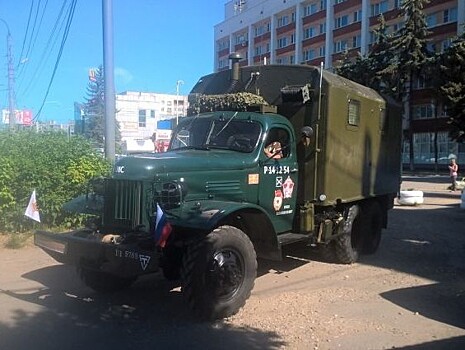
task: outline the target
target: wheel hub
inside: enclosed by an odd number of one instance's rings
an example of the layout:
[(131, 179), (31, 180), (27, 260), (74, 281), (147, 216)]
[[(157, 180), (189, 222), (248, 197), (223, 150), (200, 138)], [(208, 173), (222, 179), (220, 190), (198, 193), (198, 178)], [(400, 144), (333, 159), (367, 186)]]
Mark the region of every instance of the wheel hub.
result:
[(214, 290), (216, 295), (220, 297), (230, 297), (238, 290), (242, 283), (243, 279), (243, 267), (240, 258), (235, 252), (228, 250), (224, 250), (216, 253), (214, 256), (209, 269), (208, 279), (209, 284)]

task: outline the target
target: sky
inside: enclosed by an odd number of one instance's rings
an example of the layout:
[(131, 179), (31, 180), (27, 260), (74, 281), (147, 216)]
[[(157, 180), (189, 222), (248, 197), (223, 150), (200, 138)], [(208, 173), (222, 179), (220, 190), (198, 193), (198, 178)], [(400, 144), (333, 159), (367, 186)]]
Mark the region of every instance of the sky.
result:
[[(85, 102), (89, 68), (99, 67), (103, 61), (102, 0), (77, 0), (67, 36), (53, 80), (52, 76), (67, 25), (68, 13), (74, 0), (0, 0), (0, 109), (8, 109), (7, 27), (3, 21), (8, 25), (11, 35), (14, 61), (16, 109), (32, 109), (34, 117), (43, 104), (38, 120), (62, 123), (74, 119), (74, 102)], [(112, 0), (114, 41), (115, 92), (135, 91), (176, 94), (176, 83), (179, 79), (185, 83), (179, 85), (179, 94), (186, 96), (201, 76), (212, 73), (214, 69), (214, 26), (223, 21), (225, 0), (172, 0), (168, 1), (154, 0)], [(47, 98), (46, 93), (51, 81), (50, 89)]]

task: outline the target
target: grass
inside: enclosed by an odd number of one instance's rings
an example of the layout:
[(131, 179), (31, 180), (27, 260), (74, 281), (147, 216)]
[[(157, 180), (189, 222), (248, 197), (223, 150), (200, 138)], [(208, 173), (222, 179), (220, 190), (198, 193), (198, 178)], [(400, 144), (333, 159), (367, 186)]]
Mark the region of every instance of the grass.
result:
[(20, 249), (28, 245), (34, 233), (30, 232), (26, 232), (28, 233), (17, 233), (3, 234), (1, 235), (1, 239), (0, 241), (3, 246), (4, 247), (10, 249)]

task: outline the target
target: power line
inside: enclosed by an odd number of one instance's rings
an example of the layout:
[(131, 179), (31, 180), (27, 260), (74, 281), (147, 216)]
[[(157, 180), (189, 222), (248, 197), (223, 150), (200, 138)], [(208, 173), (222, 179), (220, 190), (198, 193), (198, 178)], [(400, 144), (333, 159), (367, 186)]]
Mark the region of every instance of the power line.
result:
[[(28, 34), (31, 17), (34, 5), (34, 0), (32, 0), (30, 9), (28, 18), (26, 30), (22, 45), (21, 52), (19, 56), (19, 60), (21, 60), (23, 56), (22, 57), (24, 50), (25, 44), (27, 40), (27, 36)], [(19, 67), (19, 62), (18, 65)]]
[(72, 0), (68, 14), (68, 17), (65, 30), (57, 57), (49, 84), (48, 85), (47, 90), (39, 110), (33, 120), (35, 122), (37, 121), (44, 106), (54, 79), (63, 51), (69, 32), (70, 27), (72, 22), (77, 1), (78, 0)]
[[(59, 13), (56, 19), (52, 30), (49, 36), (40, 58), (30, 79), (28, 79), (28, 85), (23, 90), (22, 87), (23, 79), (19, 82), (19, 86), (18, 90), (20, 95), (25, 95), (33, 85), (37, 83), (38, 79), (36, 78), (42, 70), (44, 66), (44, 62), (48, 61), (49, 58), (59, 38), (58, 34), (61, 32), (66, 22), (66, 18), (63, 15), (66, 5), (67, 1), (64, 1), (62, 5)], [(60, 27), (57, 32), (58, 25)]]

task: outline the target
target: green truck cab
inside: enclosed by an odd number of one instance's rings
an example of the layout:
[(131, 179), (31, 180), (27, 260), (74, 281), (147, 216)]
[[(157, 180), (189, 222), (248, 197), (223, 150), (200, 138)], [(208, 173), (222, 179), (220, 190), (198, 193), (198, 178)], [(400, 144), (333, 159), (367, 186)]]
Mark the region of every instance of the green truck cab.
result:
[[(60, 262), (77, 265), (85, 284), (100, 292), (128, 287), (140, 275), (161, 270), (167, 279), (180, 279), (183, 293), (192, 310), (202, 318), (211, 319), (227, 317), (237, 312), (245, 303), (253, 288), (257, 270), (257, 257), (280, 260), (282, 245), (293, 243), (317, 246), (327, 258), (340, 263), (354, 263), (362, 253), (372, 254), (379, 248), (382, 228), (387, 227), (388, 213), (399, 190), (400, 176), (401, 115), (399, 106), (370, 89), (316, 67), (308, 66), (281, 66), (240, 67), (236, 59), (231, 69), (202, 77), (192, 90), (189, 101), (190, 116), (181, 119), (173, 133), (168, 152), (121, 157), (116, 163), (111, 178), (95, 181), (87, 194), (68, 203), (68, 209), (95, 214), (96, 219), (89, 227), (59, 235), (41, 231), (35, 234), (35, 243)], [(161, 234), (157, 221), (165, 223)]]

